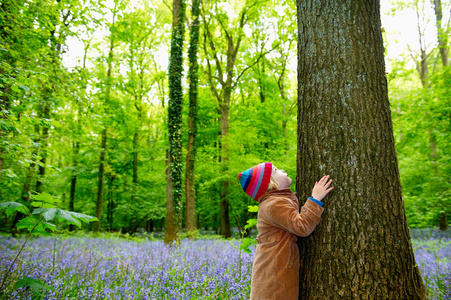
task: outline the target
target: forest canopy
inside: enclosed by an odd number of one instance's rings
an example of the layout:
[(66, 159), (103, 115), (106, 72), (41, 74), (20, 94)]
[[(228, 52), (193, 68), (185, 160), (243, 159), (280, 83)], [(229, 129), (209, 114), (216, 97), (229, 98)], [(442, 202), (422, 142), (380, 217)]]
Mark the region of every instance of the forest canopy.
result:
[[(138, 231), (161, 231), (165, 229), (168, 167), (168, 109), (169, 97), (168, 66), (171, 44), (172, 4), (165, 1), (0, 0), (0, 95), (2, 111), (0, 121), (0, 197), (2, 201), (14, 201), (29, 205), (32, 195), (44, 193), (51, 196), (55, 206), (89, 215), (101, 214), (100, 230), (134, 233)], [(261, 162), (270, 161), (294, 177), (296, 173), (297, 108), (296, 60), (297, 38), (296, 10), (294, 1), (205, 1), (200, 3), (199, 18), (196, 152), (194, 177), (195, 205), (195, 228), (219, 232), (222, 216), (221, 199), (227, 196), (229, 225), (235, 233), (242, 231), (248, 220), (257, 216), (247, 208), (256, 203), (241, 190), (237, 177), (238, 173)], [(415, 0), (394, 3), (388, 12), (393, 18), (409, 11), (418, 17), (412, 25), (419, 35), (397, 58), (387, 58), (388, 70), (386, 76), (407, 219), (410, 227), (437, 227), (439, 216), (451, 218), (451, 69), (448, 56), (450, 33), (450, 1), (442, 1), (439, 12), (436, 2)], [(186, 2), (186, 10), (183, 53), (181, 149), (183, 175), (189, 135), (189, 110), (188, 47), (193, 19), (190, 2)], [(17, 216), (1, 214), (1, 230), (9, 232), (17, 220)], [(392, 28), (384, 28), (385, 45), (388, 50), (393, 40)], [(183, 191), (181, 210), (185, 211)]]

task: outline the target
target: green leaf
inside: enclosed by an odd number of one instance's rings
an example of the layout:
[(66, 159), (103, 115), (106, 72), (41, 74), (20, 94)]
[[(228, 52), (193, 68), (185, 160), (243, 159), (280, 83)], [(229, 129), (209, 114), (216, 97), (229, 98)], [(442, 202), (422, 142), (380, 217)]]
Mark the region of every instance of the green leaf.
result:
[(24, 91), (28, 91), (31, 89), (29, 87), (22, 85), (18, 85), (18, 88)]
[(248, 206), (248, 211), (251, 212), (258, 212), (258, 205), (254, 205), (252, 206)]
[(53, 224), (47, 222), (43, 222), (42, 224), (44, 228), (45, 229), (49, 229), (54, 232), (56, 230), (56, 226), (57, 225)]
[(247, 229), (252, 227), (256, 225), (257, 225), (257, 219), (251, 219), (247, 220), (247, 225), (244, 226), (244, 229)]
[[(38, 200), (34, 202), (33, 201), (31, 205), (35, 207), (40, 207), (42, 206), (48, 208), (54, 208), (57, 201), (57, 199), (46, 192), (41, 193), (43, 194), (32, 195), (32, 200)], [(44, 205), (41, 204), (45, 203), (44, 204)]]
[(240, 249), (247, 253), (251, 253), (251, 249), (250, 251), (249, 247), (257, 243), (257, 241), (255, 239), (251, 238), (244, 238), (241, 243), (240, 245)]
[(6, 211), (8, 218), (12, 213), (14, 211), (20, 212), (25, 214), (29, 214), (29, 212), (28, 208), (24, 205), (20, 203), (14, 202), (2, 202), (1, 204), (0, 202), (0, 207), (6, 208)]
[(38, 208), (33, 211), (33, 214), (40, 214), (47, 222), (57, 217), (71, 224), (73, 224), (80, 228), (81, 228), (81, 221), (88, 223), (91, 221), (98, 221), (98, 219), (94, 217), (87, 215), (79, 213), (64, 210), (57, 208)]
[(25, 287), (29, 287), (33, 292), (38, 292), (42, 290), (46, 291), (47, 290), (53, 290), (53, 287), (52, 287), (33, 278), (29, 277), (26, 277), (21, 279), (16, 282), (15, 287), (16, 289)]
[(26, 218), (22, 219), (16, 224), (16, 228), (19, 229), (27, 229), (30, 233), (31, 231), (35, 225), (37, 221), (38, 220), (33, 219), (28, 216)]
[(42, 218), (43, 216), (46, 221), (48, 221), (54, 219), (56, 215), (57, 209), (55, 208), (38, 208), (33, 211), (33, 214), (41, 214)]
[(93, 222), (93, 221), (97, 221), (99, 220), (95, 217), (87, 215), (80, 213), (72, 212), (68, 211), (64, 211), (71, 214), (75, 217), (86, 223)]
[(55, 120), (50, 121), (50, 123), (56, 128), (62, 127), (61, 123)]
[(32, 195), (32, 199), (37, 200), (43, 201), (45, 202), (49, 202), (53, 203), (54, 202), (54, 198), (48, 193), (47, 192), (43, 192), (43, 193), (35, 195)]
[(20, 90), (17, 86), (13, 85), (12, 87), (11, 85), (11, 90), (13, 90), (15, 92), (20, 92)]

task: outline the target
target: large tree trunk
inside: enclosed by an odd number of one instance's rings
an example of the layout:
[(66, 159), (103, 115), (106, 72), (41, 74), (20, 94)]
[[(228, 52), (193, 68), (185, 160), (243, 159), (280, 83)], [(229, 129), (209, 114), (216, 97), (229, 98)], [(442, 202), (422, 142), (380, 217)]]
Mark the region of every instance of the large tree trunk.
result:
[[(183, 98), (182, 83), (183, 61), (183, 45), (185, 13), (185, 4), (184, 0), (173, 0), (173, 12), (172, 35), (168, 77), (169, 89), (168, 118), (169, 149), (168, 166), (170, 170), (169, 174), (171, 181), (168, 177), (167, 210), (168, 216), (164, 242), (169, 243), (178, 240), (177, 234), (180, 230), (181, 226), (182, 213), (182, 179), (181, 175), (182, 169), (182, 159), (181, 155), (182, 149), (182, 108)], [(173, 212), (173, 218), (170, 218), (171, 209)]]
[(185, 220), (186, 224), (186, 230), (192, 238), (194, 236), (190, 233), (194, 232), (196, 228), (195, 223), (195, 200), (194, 177), (195, 166), (196, 146), (197, 124), (197, 97), (198, 75), (197, 77), (198, 65), (197, 59), (199, 36), (199, 8), (200, 0), (193, 0), (192, 7), (192, 16), (193, 20), (191, 25), (190, 34), (190, 44), (188, 52), (189, 62), (189, 71), (188, 75), (189, 85), (189, 110), (188, 133), (188, 137), (186, 163), (185, 183), (186, 207), (186, 216)]
[(426, 299), (427, 295), (412, 249), (402, 196), (397, 157), (395, 147), (385, 74), (384, 53), (380, 20), (379, 1), (311, 1), (297, 0), (298, 16), (298, 128), (297, 189), (301, 202), (309, 196), (316, 180), (329, 173), (334, 181), (335, 190), (325, 200), (325, 210), (322, 221), (311, 236), (299, 240), (301, 261), (300, 272), (300, 299)]
[(98, 174), (98, 185), (96, 203), (95, 216), (98, 220), (99, 221), (94, 223), (94, 232), (98, 232), (100, 229), (102, 209), (103, 199), (104, 168), (105, 156), (106, 152), (107, 130), (106, 128), (102, 130), (101, 148), (100, 157), (99, 169)]
[(449, 64), (448, 53), (449, 49), (448, 51), (446, 28), (443, 28), (442, 19), (443, 18), (441, 0), (434, 0), (434, 7), (436, 19), (437, 35), (438, 39), (439, 49), (443, 66), (448, 66)]

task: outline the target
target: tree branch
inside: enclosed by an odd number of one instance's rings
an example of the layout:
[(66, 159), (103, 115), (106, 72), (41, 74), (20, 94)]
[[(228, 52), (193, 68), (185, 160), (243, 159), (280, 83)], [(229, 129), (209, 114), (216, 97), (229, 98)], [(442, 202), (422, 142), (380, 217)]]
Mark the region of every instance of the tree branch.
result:
[(216, 88), (213, 83), (213, 79), (210, 62), (208, 56), (207, 48), (206, 44), (207, 36), (206, 38), (206, 33), (204, 30), (204, 41), (203, 46), (204, 44), (204, 50), (207, 62), (208, 68), (208, 72), (210, 83), (211, 90), (213, 94), (214, 94), (218, 101), (218, 103), (220, 106), (222, 102), (220, 97), (218, 93)]
[(238, 83), (241, 76), (249, 69), (259, 62), (259, 60), (267, 54), (271, 52), (277, 48), (280, 44), (280, 43), (273, 48), (269, 50), (264, 53), (260, 54), (260, 55), (255, 62), (250, 65), (249, 65), (244, 69), (242, 71), (238, 76), (236, 80), (235, 79), (235, 84), (232, 85), (232, 89), (234, 89)]
[[(206, 37), (208, 37), (209, 42), (211, 50), (213, 50), (213, 57), (215, 61), (216, 65), (216, 67), (218, 70), (218, 78), (219, 82), (223, 87), (224, 85), (224, 76), (222, 72), (221, 63), (219, 60), (218, 55), (216, 52), (216, 47), (213, 41), (213, 38), (211, 34), (210, 29), (206, 20), (205, 16), (203, 14), (202, 19), (203, 23), (204, 21), (204, 26), (206, 33), (206, 35), (204, 32), (204, 45), (205, 55), (208, 56), (208, 54), (206, 46)], [(207, 60), (208, 62), (208, 58), (207, 56)]]

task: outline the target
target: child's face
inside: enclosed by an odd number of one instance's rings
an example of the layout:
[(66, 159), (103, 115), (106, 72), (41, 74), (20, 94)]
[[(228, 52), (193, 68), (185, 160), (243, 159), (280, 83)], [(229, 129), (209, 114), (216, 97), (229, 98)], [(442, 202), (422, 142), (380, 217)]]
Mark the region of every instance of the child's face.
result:
[(272, 171), (271, 175), (279, 184), (280, 185), (280, 189), (284, 189), (290, 187), (292, 183), (292, 179), (286, 174), (284, 170), (280, 170), (278, 169), (273, 165), (272, 167)]

